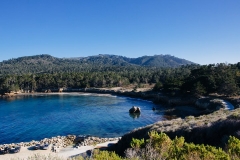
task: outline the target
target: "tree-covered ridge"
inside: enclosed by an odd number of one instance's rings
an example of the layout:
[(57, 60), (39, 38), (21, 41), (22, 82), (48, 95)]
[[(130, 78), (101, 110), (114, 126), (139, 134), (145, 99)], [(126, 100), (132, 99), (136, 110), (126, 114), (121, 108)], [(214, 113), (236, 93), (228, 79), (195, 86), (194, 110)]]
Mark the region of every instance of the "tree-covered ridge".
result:
[(15, 74), (38, 73), (50, 73), (69, 72), (96, 71), (103, 71), (112, 67), (139, 67), (143, 66), (148, 67), (178, 67), (183, 65), (194, 64), (192, 62), (174, 57), (175, 56), (165, 55), (145, 56), (137, 58), (129, 58), (121, 56), (111, 55), (102, 55), (92, 56), (80, 58), (59, 58), (53, 57), (49, 55), (38, 55), (32, 56), (22, 57), (1, 62), (0, 63), (0, 75), (7, 74)]
[(130, 60), (131, 63), (143, 66), (161, 67), (179, 67), (181, 65), (189, 65), (194, 64), (194, 63), (187, 60), (178, 58), (170, 55), (156, 55), (152, 56), (145, 56), (137, 58), (134, 58)]
[(239, 94), (240, 80), (240, 63), (234, 64), (223, 64), (225, 63), (206, 65), (183, 65), (175, 68), (163, 67), (158, 67), (140, 66), (154, 62), (153, 59), (159, 62), (162, 57), (170, 57), (176, 61), (183, 61), (179, 59), (168, 55), (145, 56), (138, 58), (130, 58), (112, 55), (101, 55), (82, 58), (76, 58), (66, 59), (53, 57), (49, 55), (39, 55), (37, 56), (23, 57), (6, 61), (0, 63), (0, 92), (7, 92), (21, 90), (38, 91), (44, 89), (71, 88), (100, 87), (123, 87), (132, 84), (138, 87), (144, 84), (156, 84), (153, 90), (174, 94), (178, 93), (183, 94), (189, 94), (203, 95), (211, 93), (215, 93), (229, 95), (234, 95)]
[(115, 66), (92, 68), (89, 70), (78, 72), (73, 72), (69, 71), (63, 72), (36, 73), (22, 74), (21, 75), (15, 74), (4, 75), (0, 76), (0, 92), (5, 92), (16, 91), (20, 89), (32, 91), (39, 91), (43, 89), (72, 88), (99, 87), (97, 88), (108, 87), (122, 87), (130, 85), (130, 84), (139, 87), (143, 84), (155, 84), (154, 90), (158, 92), (162, 92), (174, 94), (185, 94), (206, 95), (210, 93), (215, 93), (227, 95), (235, 95), (239, 94), (240, 80), (240, 63), (236, 64), (227, 64), (207, 65), (201, 66), (191, 65), (174, 68), (155, 68), (131, 66)]

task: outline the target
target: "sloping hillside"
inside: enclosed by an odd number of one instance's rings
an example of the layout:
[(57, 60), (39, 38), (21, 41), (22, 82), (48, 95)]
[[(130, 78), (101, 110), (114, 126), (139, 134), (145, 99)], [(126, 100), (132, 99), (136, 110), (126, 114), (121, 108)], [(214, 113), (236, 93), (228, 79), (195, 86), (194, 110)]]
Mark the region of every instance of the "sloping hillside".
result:
[(194, 64), (194, 63), (186, 60), (177, 58), (173, 56), (165, 55), (145, 56), (137, 58), (129, 58), (121, 56), (113, 55), (101, 55), (85, 57), (77, 58), (58, 58), (48, 55), (37, 55), (35, 56), (29, 56), (12, 59), (0, 62), (0, 74), (12, 74), (35, 73), (41, 73), (70, 72), (74, 72), (100, 70), (105, 70), (106, 67), (176, 67), (189, 64)]
[(143, 66), (161, 67), (177, 67), (181, 65), (193, 64), (194, 63), (187, 60), (178, 58), (173, 56), (167, 55), (155, 55), (153, 56), (145, 56), (137, 58), (135, 58), (131, 59), (131, 63)]
[(173, 140), (176, 136), (178, 137), (183, 136), (187, 142), (192, 142), (196, 144), (206, 144), (215, 146), (224, 147), (230, 135), (235, 137), (240, 138), (240, 119), (239, 112), (240, 114), (240, 109), (236, 109), (232, 111), (224, 110), (220, 110), (208, 115), (204, 115), (197, 117), (189, 116), (184, 119), (180, 118), (171, 120), (164, 121), (160, 121), (150, 125), (136, 129), (124, 135), (122, 138), (113, 148), (118, 154), (123, 155), (124, 151), (128, 148), (130, 148), (130, 143), (133, 138), (143, 139), (142, 138), (148, 139), (148, 132), (154, 130), (158, 132), (163, 132), (167, 134)]

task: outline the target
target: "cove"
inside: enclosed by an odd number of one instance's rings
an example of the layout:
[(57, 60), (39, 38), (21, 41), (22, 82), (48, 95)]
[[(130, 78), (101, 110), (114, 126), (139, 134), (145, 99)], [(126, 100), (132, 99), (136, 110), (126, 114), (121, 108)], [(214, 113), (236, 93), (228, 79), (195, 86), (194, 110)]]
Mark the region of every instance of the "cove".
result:
[[(69, 134), (82, 135), (88, 135), (102, 137), (118, 137), (136, 128), (150, 124), (163, 119), (163, 112), (157, 112), (152, 110), (152, 107), (159, 108), (160, 106), (148, 101), (132, 98), (102, 94), (67, 93), (60, 94), (36, 94), (24, 96), (17, 96), (12, 99), (0, 99), (0, 144), (16, 143), (21, 142), (25, 142), (33, 140), (40, 140), (44, 138), (49, 138), (60, 135), (60, 136)], [(129, 109), (133, 106), (137, 106), (141, 108), (142, 114), (133, 116), (128, 113)]]

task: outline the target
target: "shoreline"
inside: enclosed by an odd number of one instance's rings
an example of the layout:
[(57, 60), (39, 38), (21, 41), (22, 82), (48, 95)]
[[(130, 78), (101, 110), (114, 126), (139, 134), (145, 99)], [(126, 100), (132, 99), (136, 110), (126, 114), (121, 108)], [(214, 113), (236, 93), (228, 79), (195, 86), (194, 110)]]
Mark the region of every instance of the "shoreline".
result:
[(50, 148), (46, 150), (32, 150), (28, 148), (30, 147), (21, 147), (21, 148), (20, 152), (16, 153), (10, 153), (2, 155), (0, 153), (0, 159), (9, 160), (19, 159), (23, 160), (28, 159), (31, 157), (42, 156), (59, 157), (57, 158), (64, 159), (73, 158), (77, 156), (86, 156), (88, 151), (91, 150), (96, 149), (107, 148), (117, 143), (120, 140), (116, 140), (114, 141), (107, 141), (103, 143), (99, 143), (95, 145), (91, 145), (78, 147), (74, 147), (71, 145), (68, 146), (64, 148), (62, 148), (57, 152), (52, 152)]
[[(110, 90), (104, 89), (99, 89), (93, 88), (95, 89), (84, 89), (84, 91), (68, 92), (52, 92), (48, 93), (42, 92), (26, 93), (22, 93), (14, 94), (14, 96), (10, 97), (0, 97), (3, 98), (14, 98), (20, 96), (24, 96), (53, 95), (83, 95), (112, 96), (122, 96), (130, 98), (135, 98), (150, 101), (154, 103), (156, 103), (156, 99), (157, 100), (161, 102), (166, 102), (166, 98), (168, 98), (168, 97), (154, 93), (150, 92), (127, 92), (119, 90), (115, 90), (109, 89)], [(192, 107), (188, 106), (187, 107), (190, 101), (192, 105), (192, 100), (191, 100), (187, 102), (187, 105), (184, 103), (182, 104), (187, 106), (184, 107), (185, 106), (169, 107), (170, 111), (171, 109), (176, 112), (187, 112), (192, 113), (197, 112), (201, 114), (205, 114), (206, 113), (200, 111), (196, 106)], [(48, 151), (46, 152), (38, 150), (36, 151), (28, 150), (28, 156), (32, 153), (39, 153), (43, 152), (43, 154), (49, 153), (54, 155), (58, 155), (53, 152)], [(177, 101), (183, 101), (183, 99), (180, 99), (176, 97), (175, 96), (172, 100), (168, 100), (172, 103), (169, 104), (177, 104)], [(70, 150), (77, 156), (76, 152), (72, 151), (73, 150), (79, 151), (77, 149), (73, 147), (72, 148), (68, 146), (62, 147), (64, 148), (68, 148), (65, 150)], [(2, 156), (9, 155), (8, 157), (17, 158), (15, 157), (19, 154), (18, 153), (14, 154), (10, 154), (0, 155), (0, 160)], [(61, 152), (62, 157), (63, 156), (70, 155), (66, 152)], [(23, 146), (24, 154), (26, 151), (26, 147), (28, 146)], [(175, 112), (170, 112), (169, 116), (170, 115)], [(82, 154), (78, 152), (78, 156), (80, 154)], [(83, 146), (82, 146), (78, 148), (85, 147)], [(10, 145), (8, 144), (3, 144), (6, 145)], [(91, 146), (89, 145), (84, 145), (87, 146)], [(26, 142), (24, 143), (28, 143), (30, 142)], [(75, 155), (71, 155), (69, 156), (73, 156)], [(174, 100), (175, 97), (175, 102)]]
[[(113, 87), (111, 88), (89, 88), (69, 89), (64, 89), (60, 91), (58, 90), (60, 89), (43, 89), (42, 92), (27, 92), (29, 93), (23, 92), (16, 92), (8, 93), (1, 95), (0, 96), (2, 98), (9, 98), (21, 95), (46, 95), (50, 94), (54, 95), (54, 94), (58, 95), (65, 94), (72, 94), (72, 95), (76, 94), (76, 95), (80, 94), (84, 95), (90, 94), (101, 95), (122, 96), (132, 98), (138, 98), (143, 100), (147, 100), (157, 104), (160, 104), (165, 105), (169, 107), (179, 106), (190, 105), (197, 107), (196, 102), (200, 97), (198, 97), (191, 95), (186, 95), (188, 94), (182, 95), (170, 95), (152, 91), (152, 88), (138, 88), (135, 92), (133, 88)], [(221, 98), (227, 100), (229, 100), (229, 98), (222, 96), (215, 96), (209, 95), (209, 97)]]
[[(17, 158), (26, 159), (32, 156), (39, 155), (43, 155), (58, 156), (58, 157), (66, 159), (70, 157), (75, 157), (95, 148), (104, 148), (108, 147), (113, 144), (116, 144), (121, 138), (122, 137), (110, 138), (102, 138), (90, 136), (83, 136), (69, 135), (67, 136), (60, 136), (49, 138), (45, 138), (39, 141), (35, 141), (33, 140), (29, 142), (26, 142), (6, 144), (0, 145), (0, 149), (11, 148), (21, 147), (20, 151), (16, 153), (12, 153), (0, 154), (0, 159), (12, 159)], [(35, 149), (36, 144), (47, 144), (49, 145), (47, 149), (43, 150), (44, 149)]]
[[(135, 98), (148, 101), (156, 104), (160, 104), (164, 106), (165, 107), (173, 109), (179, 108), (179, 106), (190, 106), (195, 109), (200, 109), (205, 110), (210, 113), (219, 109), (220, 108), (226, 108), (226, 105), (223, 103), (218, 103), (216, 107), (216, 102), (212, 102), (212, 100), (218, 100), (229, 101), (233, 107), (235, 109), (240, 107), (240, 97), (235, 98), (223, 96), (220, 95), (216, 96), (210, 95), (206, 97), (198, 97), (191, 95), (178, 95), (174, 96), (160, 93), (152, 91), (151, 88), (146, 88), (140, 89), (137, 91), (133, 91), (133, 90), (128, 88), (128, 89), (120, 87), (115, 87), (111, 88), (91, 88), (69, 89), (63, 90), (59, 93), (56, 89), (52, 92), (51, 90), (46, 90), (49, 92), (43, 92), (23, 93), (19, 92), (14, 94), (9, 94), (0, 96), (2, 98), (8, 98), (10, 99), (14, 97), (28, 95), (83, 95), (106, 96), (121, 96), (131, 98)], [(205, 100), (203, 104), (202, 98), (203, 99), (207, 99), (207, 101)]]

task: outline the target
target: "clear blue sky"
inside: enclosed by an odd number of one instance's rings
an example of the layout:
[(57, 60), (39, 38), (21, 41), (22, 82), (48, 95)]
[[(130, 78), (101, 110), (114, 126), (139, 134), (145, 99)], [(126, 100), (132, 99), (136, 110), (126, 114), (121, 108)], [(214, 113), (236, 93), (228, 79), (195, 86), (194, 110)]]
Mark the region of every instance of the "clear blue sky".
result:
[(186, 59), (201, 64), (220, 63), (233, 63), (240, 62), (240, 0), (0, 0), (0, 61), (25, 56), (43, 54), (49, 54), (56, 57), (82, 57), (101, 54), (110, 54), (121, 55), (129, 57), (139, 57), (145, 55), (170, 54), (177, 57)]

